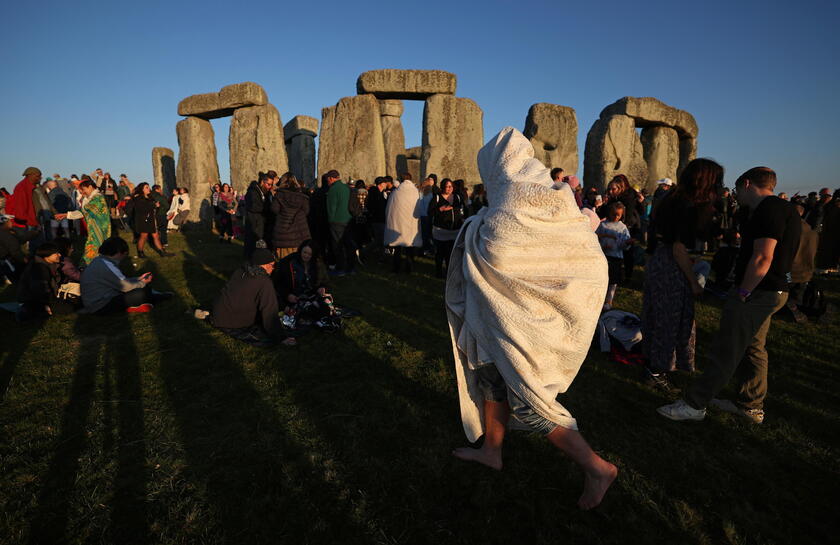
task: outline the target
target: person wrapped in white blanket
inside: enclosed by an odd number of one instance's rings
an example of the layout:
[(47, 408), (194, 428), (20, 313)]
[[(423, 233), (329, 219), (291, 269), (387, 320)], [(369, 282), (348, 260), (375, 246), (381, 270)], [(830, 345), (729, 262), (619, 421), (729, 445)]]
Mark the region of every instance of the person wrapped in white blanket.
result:
[(509, 417), (540, 433), (582, 467), (586, 482), (578, 504), (584, 510), (597, 506), (617, 475), (617, 468), (594, 453), (578, 431), (575, 419), (555, 398), (572, 383), (589, 349), (607, 287), (607, 264), (588, 218), (580, 212), (568, 184), (551, 181), (549, 169), (535, 159), (531, 143), (518, 131), (508, 126), (482, 148), (477, 159), (489, 204), (467, 220), (456, 239), (446, 283), (446, 305), (454, 353), (462, 420), (466, 436), (472, 443), (485, 436), (481, 448), (457, 448), (452, 453), (460, 459), (479, 462), (498, 470), (502, 468), (501, 448)]

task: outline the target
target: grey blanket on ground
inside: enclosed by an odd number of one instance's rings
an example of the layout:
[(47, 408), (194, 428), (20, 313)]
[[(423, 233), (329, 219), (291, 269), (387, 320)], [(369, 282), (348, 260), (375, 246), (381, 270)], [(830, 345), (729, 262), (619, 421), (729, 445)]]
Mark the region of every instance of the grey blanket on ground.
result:
[(572, 192), (566, 184), (555, 185), (550, 178), (549, 170), (533, 157), (532, 144), (518, 131), (508, 126), (482, 148), (478, 156), (479, 170), (488, 195), (489, 205), (467, 220), (457, 237), (451, 258), (446, 287), (446, 304), (457, 376), (462, 422), (468, 439), (475, 442), (483, 433), (483, 400), (475, 370), (490, 361), (496, 366), (508, 386), (540, 416), (569, 429), (577, 429), (575, 418), (556, 399), (573, 381), (588, 351), (607, 288), (607, 264), (589, 221), (578, 209)]

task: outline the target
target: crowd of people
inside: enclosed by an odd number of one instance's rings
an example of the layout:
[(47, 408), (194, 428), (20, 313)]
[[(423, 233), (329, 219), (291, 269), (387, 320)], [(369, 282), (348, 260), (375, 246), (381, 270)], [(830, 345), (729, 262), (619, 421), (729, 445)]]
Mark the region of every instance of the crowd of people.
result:
[[(597, 506), (615, 476), (616, 468), (593, 453), (576, 429), (573, 417), (555, 400), (573, 379), (587, 351), (595, 321), (613, 308), (617, 290), (633, 281), (635, 268), (644, 265), (640, 348), (646, 382), (664, 391), (676, 393), (670, 378), (675, 371), (694, 371), (696, 342), (695, 299), (705, 293), (726, 299), (711, 361), (677, 401), (657, 410), (671, 420), (702, 420), (711, 405), (761, 424), (767, 388), (768, 358), (765, 346), (772, 315), (786, 305), (798, 322), (814, 311), (815, 271), (836, 272), (840, 255), (840, 193), (824, 189), (806, 196), (775, 195), (776, 173), (767, 167), (754, 167), (736, 178), (734, 192), (724, 187), (724, 168), (711, 159), (694, 159), (679, 173), (678, 182), (662, 178), (652, 194), (633, 188), (624, 174), (615, 175), (602, 193), (556, 167), (549, 171), (534, 159), (529, 142), (508, 128), (481, 150), (479, 162), (483, 182), (468, 190), (466, 182), (430, 175), (416, 182), (409, 173), (346, 182), (337, 170), (326, 171), (317, 187), (308, 187), (290, 173), (260, 172), (241, 195), (228, 184), (213, 184), (210, 202), (220, 243), (243, 240), (244, 259), (207, 310), (196, 309), (195, 316), (235, 339), (258, 346), (293, 345), (310, 327), (333, 332), (352, 311), (337, 306), (330, 291), (330, 277), (352, 274), (368, 260), (389, 261), (394, 274), (412, 273), (417, 255), (433, 256), (435, 276), (446, 279), (446, 302), (457, 365), (465, 430), (471, 440), (486, 436), (481, 449), (456, 449), (455, 456), (500, 469), (504, 424), (509, 416), (546, 437), (583, 467), (587, 477), (581, 507)], [(46, 318), (54, 314), (146, 312), (173, 295), (151, 289), (152, 273), (127, 278), (118, 266), (131, 252), (119, 229), (132, 232), (137, 256), (143, 258), (148, 244), (167, 258), (168, 231), (188, 225), (191, 210), (189, 191), (177, 188), (167, 197), (159, 186), (132, 184), (124, 174), (116, 181), (98, 168), (92, 175), (49, 178), (41, 185), (41, 171), (30, 166), (10, 195), (4, 188), (0, 202), (0, 269), (7, 282), (18, 284), (19, 320)], [(559, 313), (565, 320), (556, 344), (528, 331), (530, 320), (554, 320)], [(553, 366), (551, 357), (569, 362), (548, 387), (538, 382), (558, 370), (534, 372), (535, 366)], [(715, 397), (734, 377), (737, 397), (726, 401)], [(73, 241), (85, 241), (80, 264), (73, 263)], [(546, 282), (552, 275), (546, 268), (555, 267), (563, 280)]]

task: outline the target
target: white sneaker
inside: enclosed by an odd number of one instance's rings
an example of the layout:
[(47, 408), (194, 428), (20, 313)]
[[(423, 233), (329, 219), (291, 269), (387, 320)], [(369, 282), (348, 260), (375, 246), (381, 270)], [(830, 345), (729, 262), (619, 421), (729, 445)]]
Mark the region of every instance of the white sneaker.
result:
[(699, 421), (703, 420), (706, 414), (706, 409), (695, 409), (688, 405), (684, 400), (680, 399), (674, 403), (660, 407), (656, 410), (659, 414), (671, 420), (678, 421), (684, 421), (688, 420), (695, 421)]

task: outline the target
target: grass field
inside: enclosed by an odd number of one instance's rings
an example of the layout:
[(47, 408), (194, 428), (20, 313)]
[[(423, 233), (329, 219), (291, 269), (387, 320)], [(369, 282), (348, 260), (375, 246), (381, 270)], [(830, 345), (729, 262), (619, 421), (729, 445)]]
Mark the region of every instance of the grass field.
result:
[[(279, 543), (699, 543), (837, 543), (840, 423), (840, 327), (835, 323), (799, 325), (777, 316), (770, 331), (771, 379), (766, 421), (761, 427), (713, 410), (703, 423), (680, 424), (664, 420), (653, 411), (668, 398), (638, 382), (638, 369), (615, 364), (593, 349), (562, 403), (571, 410), (594, 449), (621, 468), (619, 477), (600, 509), (581, 513), (576, 507), (583, 474), (539, 436), (518, 432), (509, 434), (502, 473), (453, 459), (450, 450), (465, 443), (459, 417), (451, 351), (442, 300), (443, 285), (425, 259), (413, 276), (394, 276), (378, 265), (333, 282), (337, 301), (364, 313), (336, 334), (310, 334), (296, 348), (256, 349), (226, 337), (188, 315), (196, 305), (209, 304), (241, 257), (241, 246), (220, 245), (211, 235), (173, 235), (170, 248), (178, 257), (143, 260), (137, 270), (155, 273), (154, 288), (175, 291), (177, 297), (145, 315), (53, 318), (42, 327), (16, 324), (9, 313), (0, 314), (0, 543), (219, 543), (242, 544)], [(698, 304), (698, 365), (702, 367), (718, 323), (720, 303), (707, 297)], [(641, 272), (634, 287), (619, 289), (618, 307), (639, 313), (641, 305)], [(840, 282), (829, 283), (835, 305)], [(13, 300), (14, 292), (6, 287), (0, 300)]]

